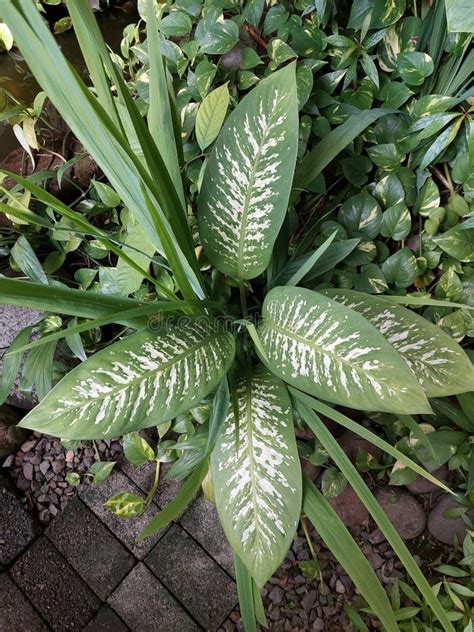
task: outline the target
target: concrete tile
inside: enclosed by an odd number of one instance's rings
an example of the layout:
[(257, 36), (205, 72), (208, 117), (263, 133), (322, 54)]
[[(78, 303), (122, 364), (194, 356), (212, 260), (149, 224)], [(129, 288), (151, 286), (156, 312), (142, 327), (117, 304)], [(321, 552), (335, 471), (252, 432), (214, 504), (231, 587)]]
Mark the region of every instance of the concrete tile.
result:
[(107, 605), (104, 605), (82, 632), (128, 632), (129, 628), (125, 624), (119, 617), (112, 608)]
[(0, 576), (0, 631), (5, 632), (47, 632), (48, 629), (40, 617), (23, 594), (6, 573)]
[(126, 476), (121, 472), (117, 471), (108, 478), (103, 484), (96, 486), (91, 485), (85, 488), (81, 494), (82, 500), (95, 514), (131, 552), (137, 559), (143, 559), (163, 534), (165, 530), (160, 531), (144, 540), (138, 540), (140, 534), (158, 510), (157, 506), (152, 504), (148, 510), (141, 517), (130, 519), (124, 519), (116, 516), (103, 505), (110, 498), (121, 491), (127, 491), (145, 497), (144, 493)]
[(0, 475), (0, 569), (9, 565), (15, 560), (35, 537), (35, 531), (32, 519), (22, 506), (16, 495), (10, 486), (6, 478)]
[[(120, 468), (143, 492), (148, 493), (153, 484), (155, 473), (155, 463), (150, 462), (140, 466), (135, 466), (125, 461), (120, 464)], [(160, 478), (158, 487), (154, 497), (154, 501), (161, 509), (172, 500), (182, 486), (182, 482), (175, 479), (166, 479), (165, 477), (172, 464), (170, 463), (165, 463), (160, 465)]]
[(224, 569), (234, 578), (234, 563), (232, 550), (226, 538), (218, 517), (216, 508), (214, 504), (210, 502), (201, 494), (191, 505), (180, 518), (179, 522)]
[(52, 521), (45, 534), (96, 594), (105, 601), (110, 594), (135, 564), (135, 559), (121, 543), (111, 534), (107, 528), (80, 499), (76, 498)]
[(206, 630), (211, 631), (217, 630), (219, 626), (236, 604), (237, 596), (235, 583), (207, 553), (178, 525), (174, 524), (144, 561), (147, 565), (163, 583), (181, 602), (192, 615)]
[(101, 605), (100, 601), (97, 597), (49, 541), (46, 537), (42, 537), (33, 544), (14, 565), (11, 570), (11, 576), (24, 593), (27, 594), (32, 603), (54, 632), (62, 632), (81, 631), (94, 615)]
[(129, 627), (132, 632), (195, 632), (201, 629), (163, 585), (143, 563), (139, 563), (124, 580), (109, 598), (108, 603), (116, 611)]

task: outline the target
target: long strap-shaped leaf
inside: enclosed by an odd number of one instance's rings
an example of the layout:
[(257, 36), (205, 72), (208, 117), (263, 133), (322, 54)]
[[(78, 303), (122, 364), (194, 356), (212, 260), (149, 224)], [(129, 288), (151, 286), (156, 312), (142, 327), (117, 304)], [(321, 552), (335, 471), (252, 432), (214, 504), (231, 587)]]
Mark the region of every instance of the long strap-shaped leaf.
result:
[[(35, 309), (51, 313), (64, 314), (86, 318), (97, 318), (116, 313), (118, 318), (114, 322), (123, 323), (130, 327), (146, 326), (146, 319), (142, 318), (138, 320), (122, 320), (118, 313), (133, 309), (147, 306), (147, 302), (134, 299), (120, 297), (98, 293), (71, 289), (61, 285), (52, 285), (46, 286), (42, 284), (14, 279), (0, 278), (0, 304), (8, 304)], [(151, 312), (156, 310), (151, 306)]]
[(253, 580), (251, 575), (242, 561), (234, 551), (234, 562), (240, 610), (245, 632), (257, 632), (255, 605), (254, 606), (253, 584)]
[(184, 208), (185, 202), (174, 131), (170, 100), (169, 101), (166, 71), (162, 57), (159, 32), (155, 8), (155, 0), (147, 0), (147, 39), (150, 75), (150, 101), (148, 115), (148, 125), (152, 136), (160, 152), (167, 167), (176, 190)]
[(435, 477), (407, 456), (374, 433), (369, 430), (360, 424), (320, 401), (289, 386), (289, 393), (310, 408), (327, 417), (368, 441), (396, 459), (415, 472), (437, 486), (444, 491), (448, 493), (454, 493), (443, 482)]
[(290, 402), (285, 385), (261, 366), (239, 380), (237, 387), (239, 422), (237, 427), (231, 405), (211, 458), (212, 475), (218, 513), (228, 540), (253, 577), (258, 586), (262, 586), (277, 568), (284, 558), (294, 536), (301, 509), (301, 472), (293, 429)]
[(376, 108), (359, 112), (350, 116), (345, 122), (334, 129), (321, 140), (306, 156), (298, 165), (296, 171), (293, 186), (294, 190), (304, 189), (309, 186), (314, 179), (318, 176), (327, 165), (361, 133), (371, 124), (381, 117), (395, 112), (396, 110), (385, 108)]
[(57, 436), (74, 439), (90, 439), (116, 437), (138, 429), (156, 425), (174, 418), (198, 403), (217, 385), (229, 368), (235, 353), (234, 337), (231, 333), (219, 331), (211, 321), (188, 319), (177, 324), (164, 323), (159, 332), (144, 330), (125, 338), (101, 351), (73, 370), (53, 389), (45, 399), (22, 420), (21, 426)]
[(343, 567), (384, 627), (387, 632), (396, 632), (400, 629), (397, 624), (388, 598), (378, 578), (357, 544), (338, 515), (325, 498), (308, 478), (304, 476), (303, 510), (329, 549)]
[(209, 158), (199, 198), (198, 211), (201, 239), (207, 255), (215, 266), (221, 271), (239, 279), (250, 279), (256, 277), (266, 269), (271, 257), (273, 246), (286, 213), (298, 144), (298, 125), (295, 68), (293, 63), (266, 78), (241, 101), (224, 125)]
[(330, 432), (316, 414), (301, 403), (297, 403), (297, 409), (323, 446), (344, 475), (369, 511), (423, 596), (426, 602), (447, 632), (455, 632), (454, 628), (449, 620), (445, 611), (433, 592), (431, 587), (392, 524), (374, 497), (356, 469)]
[(358, 313), (314, 291), (292, 287), (278, 287), (271, 290), (265, 298), (262, 314), (263, 318), (258, 332), (272, 371), (281, 378), (293, 386), (327, 401), (364, 410), (373, 410), (411, 414), (431, 411), (427, 400), (414, 375), (401, 357), (376, 328)]
[[(81, 214), (72, 210), (66, 205), (54, 196), (30, 180), (4, 169), (2, 171), (33, 194), (36, 198), (51, 207), (63, 216), (72, 220), (84, 233), (95, 237), (122, 260), (126, 264), (139, 273), (140, 278), (145, 278), (159, 288), (161, 293), (169, 298), (174, 299), (174, 294), (166, 287), (161, 284), (138, 265), (134, 259), (125, 251), (123, 247), (119, 247), (112, 239), (108, 233), (96, 227), (92, 224)], [(31, 223), (32, 219), (30, 215), (33, 215), (29, 209), (25, 209), (25, 219)], [(55, 226), (49, 223), (46, 227), (58, 230)], [(36, 222), (44, 226), (44, 223), (40, 217)], [(32, 220), (34, 224), (37, 216), (35, 216)], [(2, 205), (0, 205), (0, 210), (2, 210)]]
[[(158, 201), (162, 197), (171, 201), (172, 187), (164, 186), (157, 190), (156, 179), (162, 177), (164, 183), (169, 182), (169, 176), (166, 169), (157, 169), (152, 178), (128, 145), (126, 141), (97, 100), (90, 92), (76, 73), (64, 58), (55, 41), (32, 2), (27, 0), (21, 8), (17, 0), (13, 0), (2, 9), (3, 16), (8, 22), (27, 62), (38, 80), (78, 138), (100, 165), (125, 203), (143, 223), (157, 249), (163, 253), (162, 239), (167, 241), (167, 248), (164, 253), (173, 269), (181, 289), (187, 299), (193, 299), (195, 290), (202, 299), (201, 283), (194, 260), (191, 256), (191, 247), (188, 240), (183, 245), (188, 251), (187, 257), (182, 251), (169, 222)], [(146, 189), (154, 194), (150, 204), (150, 195), (145, 196)], [(141, 119), (141, 126), (137, 123), (139, 131), (143, 127), (149, 133)], [(116, 75), (117, 84), (121, 87), (120, 78)], [(54, 67), (54, 77), (48, 70)], [(131, 108), (131, 116), (137, 113)], [(168, 216), (173, 216), (171, 207)]]

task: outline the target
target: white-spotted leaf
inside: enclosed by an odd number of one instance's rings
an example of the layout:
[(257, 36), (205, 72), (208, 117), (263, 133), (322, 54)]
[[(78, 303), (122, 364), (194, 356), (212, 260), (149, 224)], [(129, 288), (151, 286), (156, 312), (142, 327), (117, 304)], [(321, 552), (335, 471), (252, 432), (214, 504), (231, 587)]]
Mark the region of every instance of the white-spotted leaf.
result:
[(209, 157), (199, 198), (198, 215), (202, 242), (208, 257), (219, 270), (236, 278), (251, 279), (263, 272), (268, 265), (275, 240), (286, 213), (296, 159), (298, 140), (298, 111), (294, 65), (289, 65), (260, 82), (239, 104), (227, 120)]
[(301, 510), (302, 487), (300, 466), (293, 428), (289, 395), (284, 384), (265, 369), (261, 368), (239, 380), (237, 390), (239, 418), (237, 422), (231, 405), (212, 456), (212, 475), (217, 508), (225, 533), (233, 548), (250, 572), (258, 586), (262, 586), (280, 565), (294, 537)]
[(443, 330), (412, 311), (400, 305), (396, 305), (385, 299), (347, 290), (322, 290), (326, 296), (360, 312), (368, 321), (372, 323), (406, 361), (414, 373), (428, 397), (444, 397), (474, 390), (474, 369), (468, 357), (460, 346)]
[(228, 369), (233, 359), (235, 348), (233, 334), (220, 331), (209, 321), (190, 321), (179, 325), (165, 323), (158, 332), (143, 330), (124, 339), (99, 352), (69, 373), (21, 422), (22, 427), (69, 439), (94, 439), (120, 436), (138, 429), (157, 425), (173, 418), (195, 405), (217, 385)]
[(373, 325), (357, 312), (316, 292), (306, 289), (287, 287), (278, 287), (270, 291), (264, 302), (262, 323), (259, 329), (259, 335), (271, 369), (277, 375), (293, 386), (324, 400), (357, 409), (396, 412), (400, 414), (410, 414), (430, 412), (429, 404), (414, 375), (402, 358)]

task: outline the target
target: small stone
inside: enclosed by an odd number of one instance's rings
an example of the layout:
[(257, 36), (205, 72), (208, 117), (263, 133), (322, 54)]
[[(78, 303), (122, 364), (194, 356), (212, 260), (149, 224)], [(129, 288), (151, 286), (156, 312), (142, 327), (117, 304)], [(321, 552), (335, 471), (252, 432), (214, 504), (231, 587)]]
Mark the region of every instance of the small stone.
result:
[(307, 476), (310, 480), (315, 481), (318, 477), (321, 471), (321, 468), (312, 464), (311, 462), (306, 459), (301, 459), (301, 465), (303, 473)]
[(369, 454), (378, 461), (381, 461), (383, 453), (381, 449), (351, 431), (347, 430), (338, 440), (340, 446), (352, 462), (355, 463), (359, 452), (365, 452)]
[(48, 461), (44, 461), (40, 463), (39, 468), (42, 474), (45, 475), (47, 471), (48, 471), (50, 467), (50, 463)]
[(17, 486), (20, 490), (25, 491), (29, 490), (30, 486), (30, 481), (28, 481), (25, 477), (23, 473), (20, 473), (17, 480)]
[(41, 522), (49, 522), (50, 518), (50, 513), (48, 509), (45, 509), (39, 512), (39, 518)]
[(340, 594), (344, 594), (345, 592), (345, 588), (341, 580), (339, 579), (337, 579), (335, 584), (335, 588), (336, 592)]
[(324, 620), (319, 617), (317, 617), (313, 623), (312, 629), (317, 631), (320, 632), (324, 630), (325, 628)]
[[(422, 476), (418, 475), (416, 479), (411, 483), (407, 484), (406, 487), (410, 492), (419, 494), (423, 494), (441, 490), (441, 489), (436, 485)], [(449, 472), (447, 467), (448, 466), (444, 465), (430, 473), (442, 482), (447, 482)]]
[(412, 496), (406, 492), (394, 487), (387, 487), (385, 488), (378, 488), (375, 492), (375, 496), (395, 528), (401, 537), (406, 540), (412, 539), (418, 536), (424, 531), (426, 524), (426, 517), (423, 509), (419, 502)]
[(37, 444), (37, 440), (36, 439), (32, 439), (22, 444), (21, 448), (22, 452), (26, 453), (31, 451), (36, 445)]
[(61, 473), (64, 468), (64, 464), (63, 462), (56, 459), (52, 463), (52, 468), (54, 473), (57, 474)]
[(65, 460), (67, 463), (70, 463), (74, 461), (74, 451), (70, 450), (66, 451)]
[(270, 592), (268, 596), (268, 597), (272, 602), (276, 604), (280, 604), (283, 600), (284, 596), (284, 592), (283, 591), (279, 586), (275, 586)]
[[(431, 511), (428, 517), (428, 529), (432, 536), (442, 543), (453, 545), (456, 538), (461, 544), (467, 530), (467, 526), (462, 517), (450, 518), (443, 515), (446, 511), (463, 507), (459, 504), (449, 495), (445, 494), (440, 498), (435, 506)], [(474, 520), (474, 508), (467, 510), (467, 515), (470, 520)]]
[(343, 491), (336, 497), (329, 499), (330, 504), (339, 516), (346, 526), (353, 526), (361, 524), (367, 519), (369, 515), (368, 511), (351, 486), (347, 484)]
[(316, 590), (312, 590), (306, 594), (301, 601), (301, 604), (303, 608), (306, 612), (309, 612), (312, 608), (315, 602), (317, 595)]

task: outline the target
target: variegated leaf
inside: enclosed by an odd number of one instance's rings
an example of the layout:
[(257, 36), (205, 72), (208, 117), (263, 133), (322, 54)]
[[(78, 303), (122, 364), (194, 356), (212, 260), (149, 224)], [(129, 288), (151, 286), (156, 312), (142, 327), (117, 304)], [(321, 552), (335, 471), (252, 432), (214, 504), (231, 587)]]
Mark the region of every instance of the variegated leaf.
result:
[(278, 567), (284, 558), (295, 534), (301, 509), (302, 486), (300, 466), (293, 428), (290, 401), (285, 385), (268, 371), (261, 366), (253, 374), (240, 378), (237, 388), (239, 419), (235, 419), (232, 404), (211, 458), (212, 475), (218, 513), (228, 540), (259, 586), (263, 585)]
[(359, 312), (380, 331), (388, 341), (406, 361), (414, 373), (428, 397), (442, 397), (474, 390), (474, 370), (468, 357), (460, 346), (443, 330), (407, 308), (393, 304), (389, 300), (353, 291), (338, 289), (330, 289), (321, 291), (327, 296)]
[(213, 148), (206, 169), (198, 203), (198, 215), (201, 239), (207, 255), (217, 269), (236, 278), (251, 279), (263, 272), (268, 265), (275, 240), (286, 213), (296, 159), (298, 140), (298, 111), (296, 91), (295, 68), (292, 64), (266, 78), (242, 100), (227, 120)]
[(414, 375), (402, 358), (373, 325), (358, 313), (314, 291), (299, 288), (279, 287), (270, 291), (265, 300), (263, 308), (263, 320), (259, 330), (261, 342), (273, 372), (293, 386), (327, 401), (357, 409), (396, 412), (400, 414), (410, 414), (430, 412), (429, 404)]
[(69, 439), (93, 439), (119, 436), (141, 428), (157, 425), (175, 417), (195, 405), (215, 387), (229, 368), (234, 356), (235, 345), (232, 333), (219, 331), (213, 323), (201, 319), (178, 324), (164, 323), (159, 332), (144, 330), (125, 338), (101, 351), (73, 370), (21, 422), (22, 427)]

